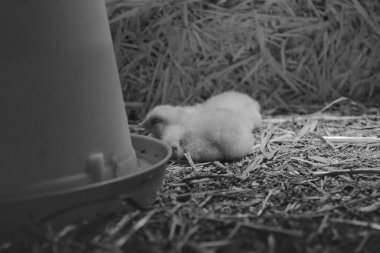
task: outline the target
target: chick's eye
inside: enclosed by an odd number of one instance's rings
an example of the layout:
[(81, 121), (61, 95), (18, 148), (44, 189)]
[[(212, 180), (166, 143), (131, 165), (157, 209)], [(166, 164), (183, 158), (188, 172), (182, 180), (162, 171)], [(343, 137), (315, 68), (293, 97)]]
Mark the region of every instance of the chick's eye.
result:
[(153, 119), (152, 122), (153, 125), (155, 125), (161, 122), (161, 120), (157, 119)]

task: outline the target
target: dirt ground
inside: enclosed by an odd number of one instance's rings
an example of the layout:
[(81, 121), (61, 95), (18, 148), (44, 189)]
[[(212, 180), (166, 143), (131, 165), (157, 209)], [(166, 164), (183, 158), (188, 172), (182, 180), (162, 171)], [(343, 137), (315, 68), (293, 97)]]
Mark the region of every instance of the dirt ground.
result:
[(46, 230), (27, 234), (12, 242), (1, 246), (0, 252), (42, 252), (173, 252), (194, 253), (213, 252), (217, 253), (242, 252), (380, 252), (380, 141), (380, 108), (366, 108), (350, 103), (341, 103), (312, 114), (315, 108), (291, 107), (292, 114), (277, 109), (265, 113), (265, 125), (254, 133), (256, 140), (254, 153), (241, 160), (229, 163), (210, 163), (192, 164), (188, 161), (169, 161), (162, 187), (155, 202), (146, 209), (129, 212), (119, 211), (94, 221), (69, 225), (60, 231)]

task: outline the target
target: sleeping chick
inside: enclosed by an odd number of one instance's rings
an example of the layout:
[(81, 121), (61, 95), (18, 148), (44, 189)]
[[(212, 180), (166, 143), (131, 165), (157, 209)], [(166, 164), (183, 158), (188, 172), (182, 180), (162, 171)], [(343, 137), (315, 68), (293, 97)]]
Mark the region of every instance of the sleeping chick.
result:
[(253, 136), (249, 128), (245, 123), (243, 118), (235, 113), (231, 110), (218, 108), (208, 109), (199, 109), (199, 110), (194, 118), (190, 118), (187, 122), (188, 129), (184, 131), (181, 139), (180, 140), (180, 149), (177, 150), (178, 159), (183, 157), (183, 152), (188, 152), (194, 161), (202, 162), (220, 160), (236, 160), (248, 154), (252, 151), (253, 141)]
[(258, 128), (262, 125), (262, 118), (260, 112), (260, 104), (249, 96), (245, 94), (238, 92), (233, 91), (229, 91), (217, 95), (210, 98), (203, 103), (203, 106), (207, 108), (224, 108), (232, 110), (237, 113), (240, 113), (244, 118), (248, 126), (252, 130)]
[(242, 116), (229, 109), (215, 108), (203, 108), (203, 106), (197, 106), (197, 108), (165, 106), (156, 106), (146, 117), (142, 124), (153, 136), (162, 140), (170, 145), (173, 150), (174, 157), (179, 159), (184, 158), (184, 153), (188, 152), (194, 161), (202, 162), (220, 160), (234, 160), (242, 157), (251, 152), (253, 143), (253, 137), (250, 130)]
[(172, 157), (178, 159), (180, 159), (184, 157), (184, 151), (182, 146), (183, 144), (183, 140), (185, 133), (185, 128), (181, 125), (167, 125), (165, 129), (162, 136), (161, 140), (168, 144), (172, 149)]
[(176, 106), (166, 105), (159, 105), (152, 109), (147, 115), (143, 122), (139, 124), (147, 130), (148, 130), (150, 134), (154, 137), (158, 139), (162, 139), (163, 134), (167, 126), (172, 125), (176, 125), (180, 124), (183, 114), (181, 113), (187, 114), (191, 114), (192, 112), (191, 108), (189, 109)]

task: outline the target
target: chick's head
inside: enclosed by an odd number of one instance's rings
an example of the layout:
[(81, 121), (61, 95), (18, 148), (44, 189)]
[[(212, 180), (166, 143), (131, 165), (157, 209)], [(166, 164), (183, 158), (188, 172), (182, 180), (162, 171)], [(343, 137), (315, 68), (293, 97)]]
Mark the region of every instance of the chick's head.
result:
[(168, 105), (159, 105), (149, 112), (144, 120), (141, 124), (141, 125), (153, 135), (153, 137), (161, 139), (168, 126), (177, 124), (179, 121), (180, 114), (178, 109), (175, 107)]

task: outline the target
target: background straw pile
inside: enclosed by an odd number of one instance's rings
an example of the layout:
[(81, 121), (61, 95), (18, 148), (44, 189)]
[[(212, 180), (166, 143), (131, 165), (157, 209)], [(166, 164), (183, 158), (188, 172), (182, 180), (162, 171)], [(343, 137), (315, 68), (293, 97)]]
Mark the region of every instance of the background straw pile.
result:
[(142, 1), (108, 0), (107, 3), (121, 81), (126, 101), (143, 102), (145, 110), (159, 103), (192, 104), (224, 90), (234, 89), (245, 92), (258, 99), (265, 108), (281, 107), (294, 104), (308, 104), (329, 101), (341, 96), (345, 96), (362, 101), (379, 101), (380, 57), (380, 1), (340, 0), (327, 1), (321, 0), (288, 0), (284, 1), (234, 0), (213, 1), (209, 0), (148, 0)]

